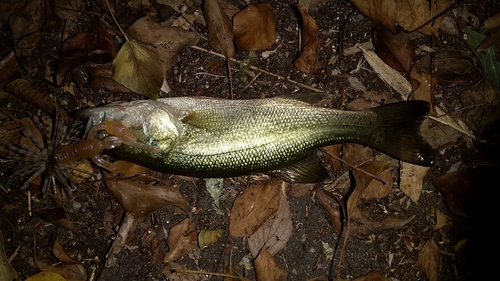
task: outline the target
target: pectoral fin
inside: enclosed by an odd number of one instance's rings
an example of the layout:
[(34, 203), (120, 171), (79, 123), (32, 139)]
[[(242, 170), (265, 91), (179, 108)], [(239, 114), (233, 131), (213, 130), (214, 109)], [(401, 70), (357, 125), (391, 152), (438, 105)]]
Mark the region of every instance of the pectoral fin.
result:
[(298, 183), (314, 183), (323, 181), (329, 178), (329, 176), (322, 164), (318, 158), (315, 154), (310, 154), (309, 156), (289, 166), (285, 167), (281, 169), (268, 172), (269, 175), (274, 176), (289, 182)]

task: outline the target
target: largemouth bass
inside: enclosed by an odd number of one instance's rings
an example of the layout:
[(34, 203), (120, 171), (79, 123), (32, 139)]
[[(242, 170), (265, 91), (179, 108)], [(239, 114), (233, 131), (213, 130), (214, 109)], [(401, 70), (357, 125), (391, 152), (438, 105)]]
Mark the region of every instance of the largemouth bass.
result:
[(361, 111), (347, 111), (316, 107), (300, 98), (287, 96), (261, 99), (241, 100), (233, 100), (193, 97), (182, 97), (137, 101), (81, 110), (76, 114), (78, 118), (89, 119), (88, 128), (103, 121), (118, 121), (134, 133), (140, 146), (123, 144), (107, 152), (114, 157), (130, 161), (157, 171), (197, 177), (226, 177), (257, 173), (271, 173), (291, 182), (315, 182), (324, 180), (327, 175), (315, 153), (315, 149), (326, 145), (351, 142), (364, 145), (373, 148), (398, 159), (419, 165), (427, 166), (433, 163), (431, 148), (421, 136), (419, 130), (420, 123), (429, 110), (429, 104), (424, 101), (409, 101), (390, 104)]

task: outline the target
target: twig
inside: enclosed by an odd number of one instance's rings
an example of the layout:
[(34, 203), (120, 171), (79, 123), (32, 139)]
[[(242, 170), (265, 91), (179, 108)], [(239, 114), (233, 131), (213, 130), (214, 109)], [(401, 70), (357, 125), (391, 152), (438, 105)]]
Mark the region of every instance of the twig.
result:
[(381, 183), (385, 185), (386, 183), (385, 181), (375, 175), (357, 167), (367, 162), (364, 162), (359, 165), (355, 165), (351, 164), (340, 158), (336, 156), (321, 148), (320, 150), (324, 153), (350, 167), (351, 168), (363, 173), (371, 177), (376, 180), (380, 181)]
[[(291, 79), (289, 79), (280, 75), (270, 72), (267, 71), (254, 66), (250, 66), (249, 68), (253, 70), (258, 71), (265, 74), (282, 79), (298, 86), (311, 91), (318, 93), (324, 93), (324, 91), (304, 84)], [(223, 58), (225, 58), (225, 56), (219, 53), (197, 46), (189, 46), (194, 49), (205, 52), (209, 54)], [(233, 58), (230, 59), (230, 60), (239, 64), (241, 62), (240, 61)]]
[(257, 78), (263, 73), (259, 73), (253, 78), (252, 79), (252, 80), (248, 82), (242, 90), (242, 92), (245, 91)]

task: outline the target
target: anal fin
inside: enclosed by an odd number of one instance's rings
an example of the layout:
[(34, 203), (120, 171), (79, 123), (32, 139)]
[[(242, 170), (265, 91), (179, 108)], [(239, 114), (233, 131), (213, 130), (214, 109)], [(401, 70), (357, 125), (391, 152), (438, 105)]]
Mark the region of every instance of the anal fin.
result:
[(318, 157), (313, 153), (305, 158), (289, 166), (285, 167), (281, 169), (271, 171), (266, 174), (268, 174), (279, 178), (289, 182), (296, 183), (314, 183), (323, 181), (329, 178), (329, 176)]

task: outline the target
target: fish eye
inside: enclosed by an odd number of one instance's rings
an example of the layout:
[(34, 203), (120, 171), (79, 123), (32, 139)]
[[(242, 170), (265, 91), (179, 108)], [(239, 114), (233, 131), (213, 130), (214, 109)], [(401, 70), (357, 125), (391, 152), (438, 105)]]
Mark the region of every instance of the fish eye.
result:
[(103, 129), (97, 132), (95, 137), (98, 139), (103, 140), (107, 137), (111, 135), (105, 130)]

